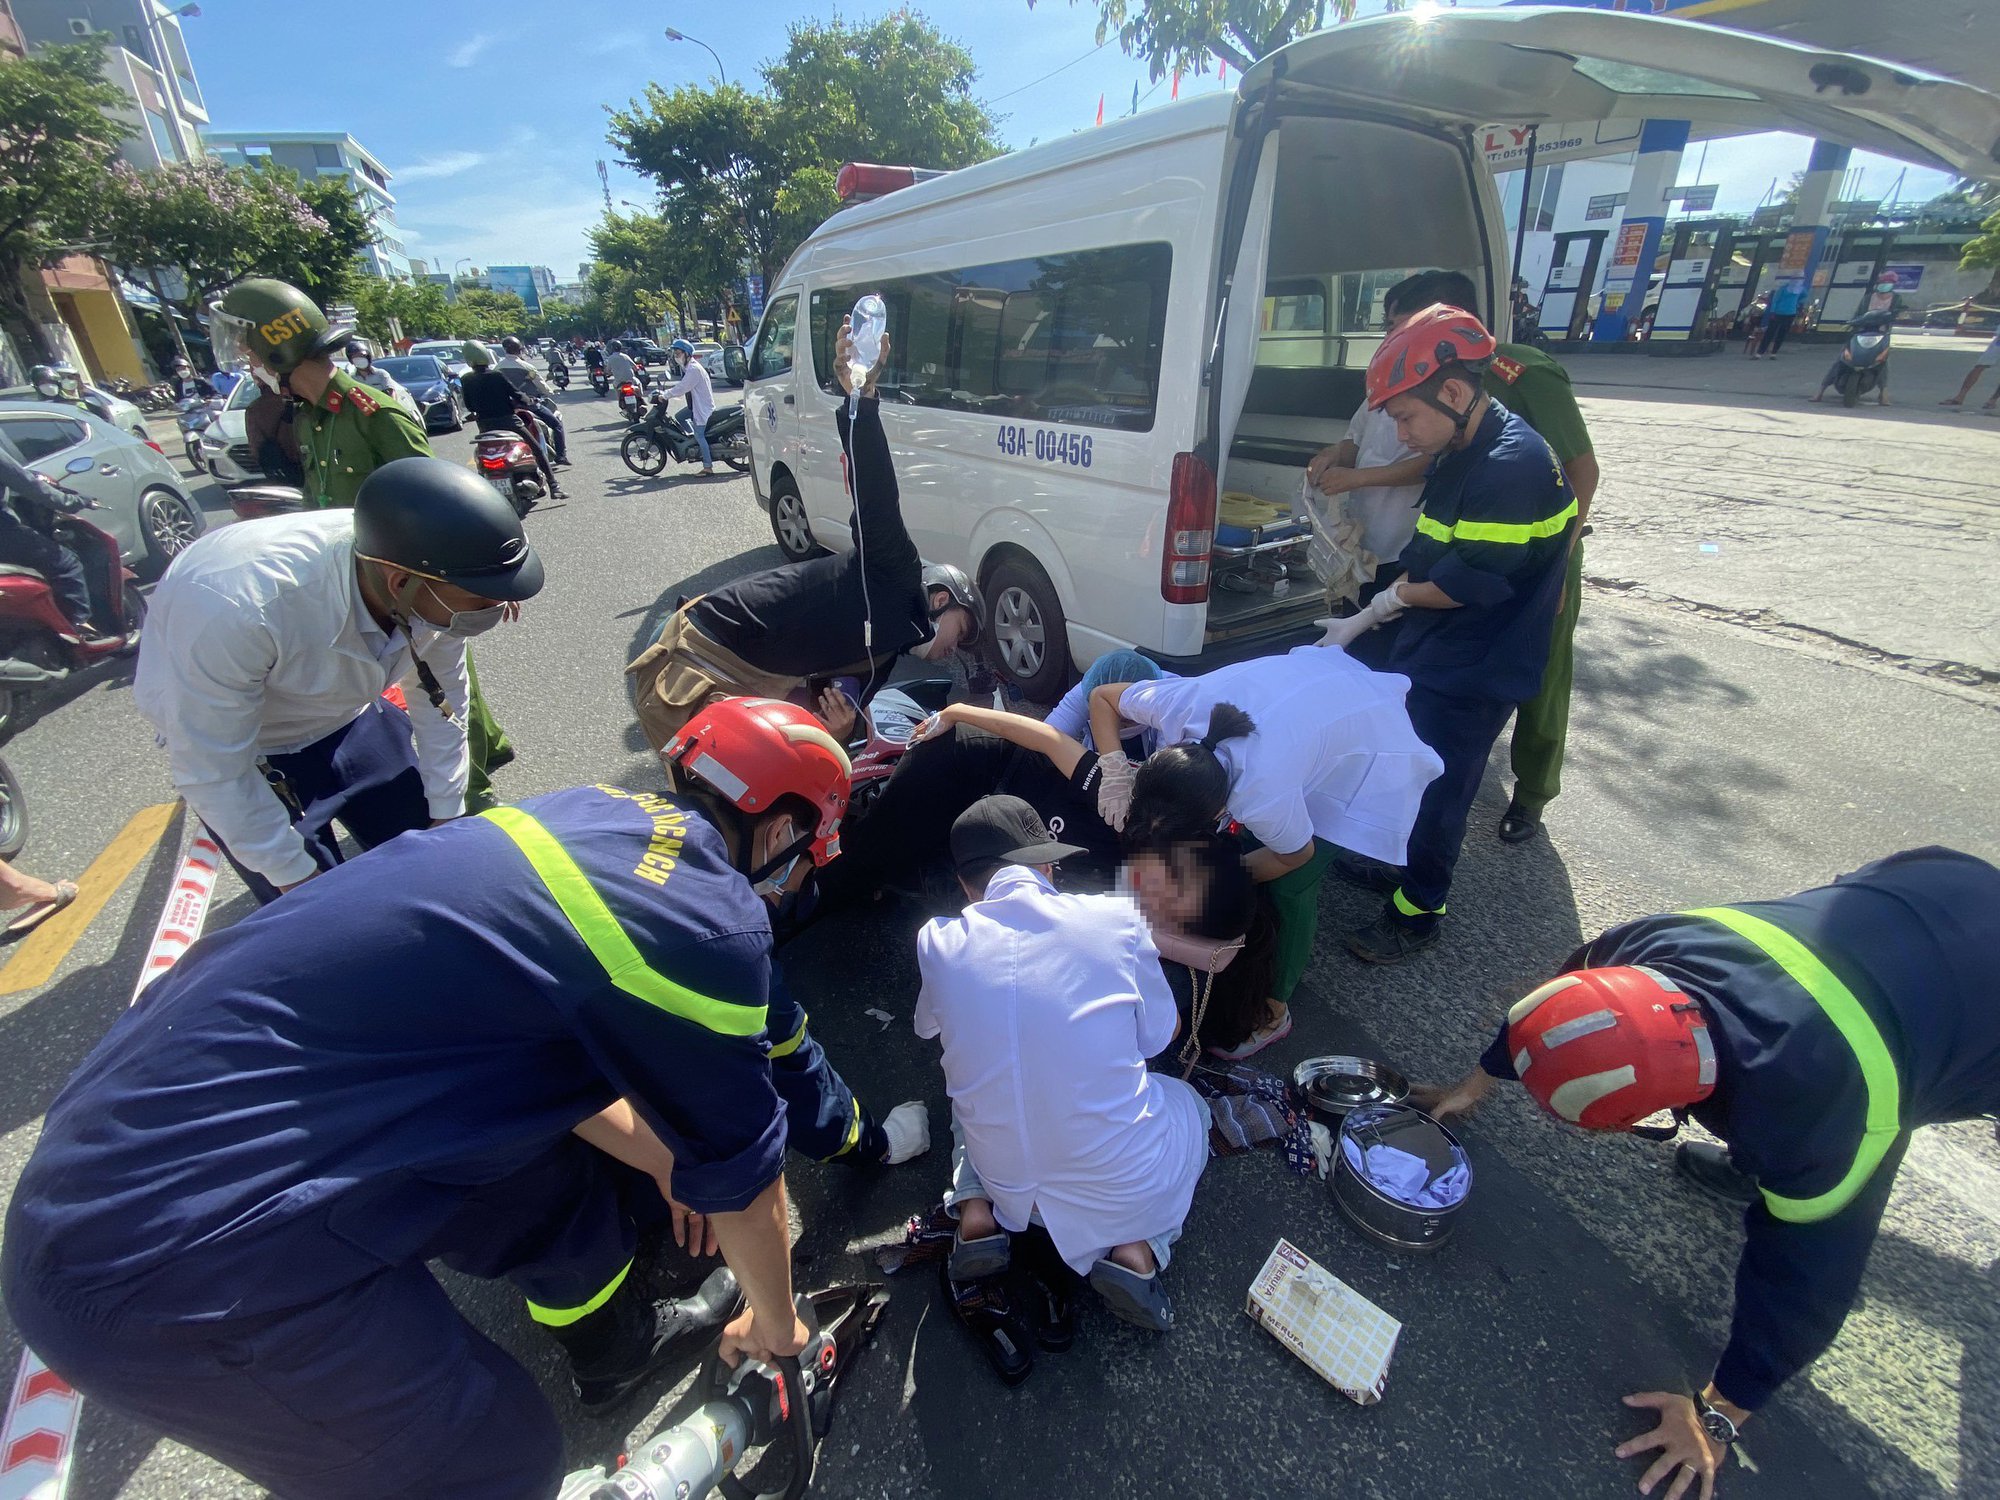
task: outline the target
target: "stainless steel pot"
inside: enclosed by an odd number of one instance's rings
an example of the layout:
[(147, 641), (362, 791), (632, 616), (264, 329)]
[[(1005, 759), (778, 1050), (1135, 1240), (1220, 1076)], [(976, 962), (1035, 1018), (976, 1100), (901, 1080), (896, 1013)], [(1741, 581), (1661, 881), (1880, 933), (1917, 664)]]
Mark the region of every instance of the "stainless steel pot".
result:
[(1448, 1129), (1421, 1111), (1405, 1104), (1373, 1104), (1352, 1109), (1343, 1121), (1329, 1179), (1330, 1191), (1346, 1217), (1366, 1236), (1391, 1249), (1419, 1252), (1436, 1250), (1451, 1236), (1457, 1215), (1470, 1195), (1470, 1184), (1458, 1202), (1448, 1207), (1421, 1207), (1404, 1201), (1365, 1178), (1350, 1165), (1344, 1144), (1351, 1136), (1359, 1146), (1386, 1144), (1424, 1159), (1434, 1179), (1461, 1163), (1469, 1164), (1469, 1155)]
[(1402, 1074), (1375, 1060), (1353, 1056), (1331, 1055), (1306, 1059), (1295, 1068), (1293, 1083), (1304, 1094), (1313, 1116), (1336, 1128), (1350, 1111), (1365, 1104), (1404, 1102), (1411, 1088)]

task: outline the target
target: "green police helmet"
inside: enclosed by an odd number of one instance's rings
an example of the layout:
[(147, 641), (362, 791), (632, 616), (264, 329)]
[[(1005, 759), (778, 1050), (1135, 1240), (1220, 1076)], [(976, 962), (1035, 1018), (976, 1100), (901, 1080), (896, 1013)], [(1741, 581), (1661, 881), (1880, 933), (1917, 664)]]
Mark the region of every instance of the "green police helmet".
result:
[(342, 346), (352, 334), (351, 326), (331, 324), (311, 298), (294, 286), (274, 279), (252, 278), (237, 283), (208, 309), (212, 345), (219, 363), (226, 363), (240, 355), (283, 376), (310, 359), (327, 355)]
[(493, 363), (491, 352), (483, 342), (475, 339), (466, 339), (461, 346), (461, 355), (465, 362), (473, 368), (485, 368)]

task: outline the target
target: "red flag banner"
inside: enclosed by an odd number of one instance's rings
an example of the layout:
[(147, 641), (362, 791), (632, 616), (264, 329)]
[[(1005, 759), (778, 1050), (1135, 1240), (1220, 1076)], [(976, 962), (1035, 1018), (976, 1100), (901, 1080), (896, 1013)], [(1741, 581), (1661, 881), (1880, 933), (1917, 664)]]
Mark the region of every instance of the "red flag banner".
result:
[(1101, 126), (1103, 122), (1104, 112), (1104, 95), (1100, 93), (1100, 99), (1097, 108), (1095, 124)]
[(1172, 81), (1170, 95), (1170, 99), (1177, 99), (1178, 95), (1180, 74), (1178, 70), (1175, 70), (1172, 76)]
[(1227, 77), (1227, 64), (1226, 60), (1222, 60), (1219, 64), (1218, 78), (1220, 82), (1226, 83)]

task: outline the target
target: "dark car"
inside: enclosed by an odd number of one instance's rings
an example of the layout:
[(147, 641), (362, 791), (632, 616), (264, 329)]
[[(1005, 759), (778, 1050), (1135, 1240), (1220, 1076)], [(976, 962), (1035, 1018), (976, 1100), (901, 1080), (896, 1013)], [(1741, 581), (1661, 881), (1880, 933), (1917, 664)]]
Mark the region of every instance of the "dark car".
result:
[(413, 355), (377, 359), (376, 366), (406, 388), (417, 403), (427, 431), (433, 433), (460, 431), (463, 426), (463, 415), (448, 372), (434, 355)]

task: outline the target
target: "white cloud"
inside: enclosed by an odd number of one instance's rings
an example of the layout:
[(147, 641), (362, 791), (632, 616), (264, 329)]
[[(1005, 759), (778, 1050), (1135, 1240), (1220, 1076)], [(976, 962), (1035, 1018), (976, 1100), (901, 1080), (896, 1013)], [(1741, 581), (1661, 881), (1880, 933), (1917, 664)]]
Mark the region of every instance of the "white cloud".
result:
[(462, 43), (448, 54), (446, 60), (448, 66), (458, 69), (470, 68), (490, 46), (495, 39), (491, 34), (481, 33)]
[(488, 160), (485, 153), (466, 151), (453, 151), (429, 158), (410, 166), (396, 169), (392, 173), (393, 180), (402, 183), (448, 178), (475, 168)]

